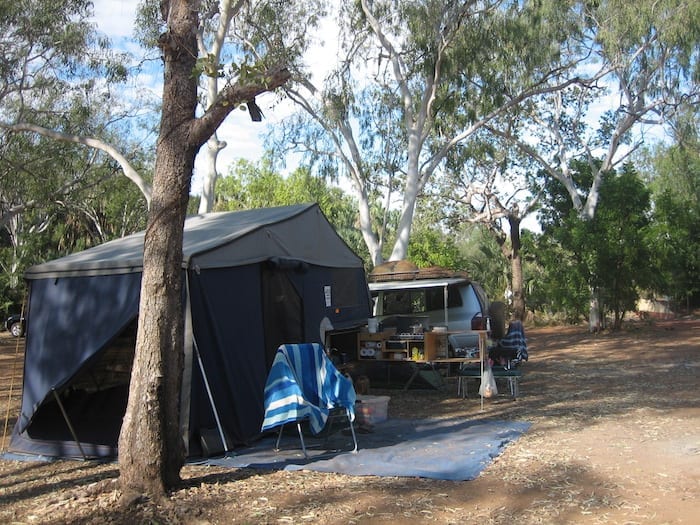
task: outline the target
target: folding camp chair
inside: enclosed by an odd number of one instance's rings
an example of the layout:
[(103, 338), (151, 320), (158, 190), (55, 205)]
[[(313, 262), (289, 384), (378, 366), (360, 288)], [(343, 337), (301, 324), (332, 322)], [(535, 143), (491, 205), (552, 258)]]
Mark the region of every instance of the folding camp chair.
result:
[[(519, 381), (522, 376), (521, 364), (528, 359), (527, 343), (522, 322), (514, 319), (509, 325), (507, 333), (499, 340), (497, 345), (489, 350), (489, 357), (504, 356), (504, 363), (492, 365), (492, 371), (496, 379), (507, 379), (511, 396), (514, 400), (519, 397)], [(471, 379), (481, 379), (481, 371), (476, 367), (468, 365), (463, 365), (458, 372), (458, 382), (457, 395), (467, 396), (467, 381)]]
[(278, 451), (285, 423), (296, 423), (304, 456), (308, 457), (301, 426), (301, 421), (308, 420), (311, 431), (314, 435), (319, 435), (324, 428), (333, 410), (340, 409), (345, 413), (351, 433), (354, 447), (351, 451), (356, 452), (358, 448), (353, 422), (354, 418), (355, 391), (351, 381), (340, 373), (326, 355), (322, 346), (316, 343), (282, 344), (278, 349), (266, 382), (264, 397), (265, 414), (262, 426), (262, 432), (280, 426), (276, 447)]

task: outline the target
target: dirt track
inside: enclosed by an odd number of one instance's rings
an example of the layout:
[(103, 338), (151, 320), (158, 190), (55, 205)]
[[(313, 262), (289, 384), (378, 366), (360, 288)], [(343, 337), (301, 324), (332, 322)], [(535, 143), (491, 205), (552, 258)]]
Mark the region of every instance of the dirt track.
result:
[[(508, 448), (473, 482), (445, 482), (411, 478), (356, 477), (308, 472), (263, 472), (244, 469), (234, 471), (203, 467), (185, 467), (183, 487), (174, 492), (165, 508), (145, 503), (125, 514), (117, 509), (116, 466), (77, 462), (37, 463), (0, 461), (0, 523), (128, 523), (152, 521), (159, 523), (429, 523), (533, 524), (538, 523), (630, 524), (699, 523), (700, 484), (700, 320), (631, 324), (623, 333), (591, 335), (580, 327), (533, 329), (527, 332), (531, 358), (521, 388), (522, 398), (515, 403), (504, 396), (488, 401), (482, 413), (477, 399), (457, 399), (454, 384), (447, 391), (372, 391), (390, 395), (389, 417), (512, 418), (532, 422), (531, 430)], [(0, 333), (0, 407), (5, 418), (12, 365), (15, 360), (15, 340)], [(12, 401), (11, 416), (16, 416), (17, 394)], [(15, 381), (15, 394), (22, 386)]]

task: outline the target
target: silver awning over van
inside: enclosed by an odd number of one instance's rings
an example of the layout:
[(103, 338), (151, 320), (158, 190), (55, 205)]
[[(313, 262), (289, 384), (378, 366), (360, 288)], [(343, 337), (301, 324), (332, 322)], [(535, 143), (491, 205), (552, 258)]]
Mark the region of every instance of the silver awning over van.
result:
[(471, 280), (464, 278), (439, 278), (437, 279), (424, 279), (409, 281), (403, 280), (369, 283), (369, 287), (371, 292), (378, 291), (396, 290), (411, 289), (444, 287), (464, 283), (469, 283)]

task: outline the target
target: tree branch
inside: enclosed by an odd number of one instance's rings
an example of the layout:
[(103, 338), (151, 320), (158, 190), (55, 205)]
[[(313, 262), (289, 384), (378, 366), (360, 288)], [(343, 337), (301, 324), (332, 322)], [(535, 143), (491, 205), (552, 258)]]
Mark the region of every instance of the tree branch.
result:
[(127, 158), (123, 155), (113, 146), (99, 139), (89, 137), (85, 137), (59, 132), (36, 125), (28, 123), (9, 124), (0, 122), (0, 127), (13, 132), (28, 132), (35, 133), (56, 140), (80, 144), (100, 150), (106, 153), (120, 165), (125, 176), (135, 183), (146, 200), (148, 206), (150, 207), (151, 200), (152, 188), (131, 165)]
[(254, 78), (234, 84), (228, 84), (220, 93), (215, 103), (210, 106), (203, 116), (193, 121), (190, 132), (190, 145), (201, 146), (210, 137), (229, 114), (242, 103), (254, 100), (256, 96), (283, 86), (292, 76), (286, 66), (276, 64)]

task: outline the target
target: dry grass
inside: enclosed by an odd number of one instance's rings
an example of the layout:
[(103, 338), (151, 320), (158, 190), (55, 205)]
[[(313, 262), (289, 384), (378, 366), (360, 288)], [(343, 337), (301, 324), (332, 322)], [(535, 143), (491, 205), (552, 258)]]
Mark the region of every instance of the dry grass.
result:
[[(462, 483), (409, 478), (356, 477), (312, 472), (273, 472), (188, 466), (183, 469), (183, 484), (162, 507), (145, 502), (125, 514), (117, 508), (117, 465), (76, 462), (36, 463), (0, 461), (0, 523), (272, 523), (437, 523), (526, 524), (602, 523), (633, 524), (696, 523), (700, 478), (700, 321), (687, 321), (634, 324), (621, 333), (592, 335), (579, 327), (535, 329), (528, 331), (531, 358), (521, 385), (521, 399), (514, 402), (504, 395), (487, 402), (482, 413), (477, 399), (457, 399), (454, 378), (446, 391), (384, 391), (374, 388), (372, 393), (391, 395), (389, 417), (452, 417), (526, 420), (533, 424), (530, 431), (510, 446), (475, 480)], [(5, 380), (0, 381), (0, 406), (5, 415), (14, 342), (0, 333), (0, 365)], [(14, 417), (18, 398), (11, 399)]]

